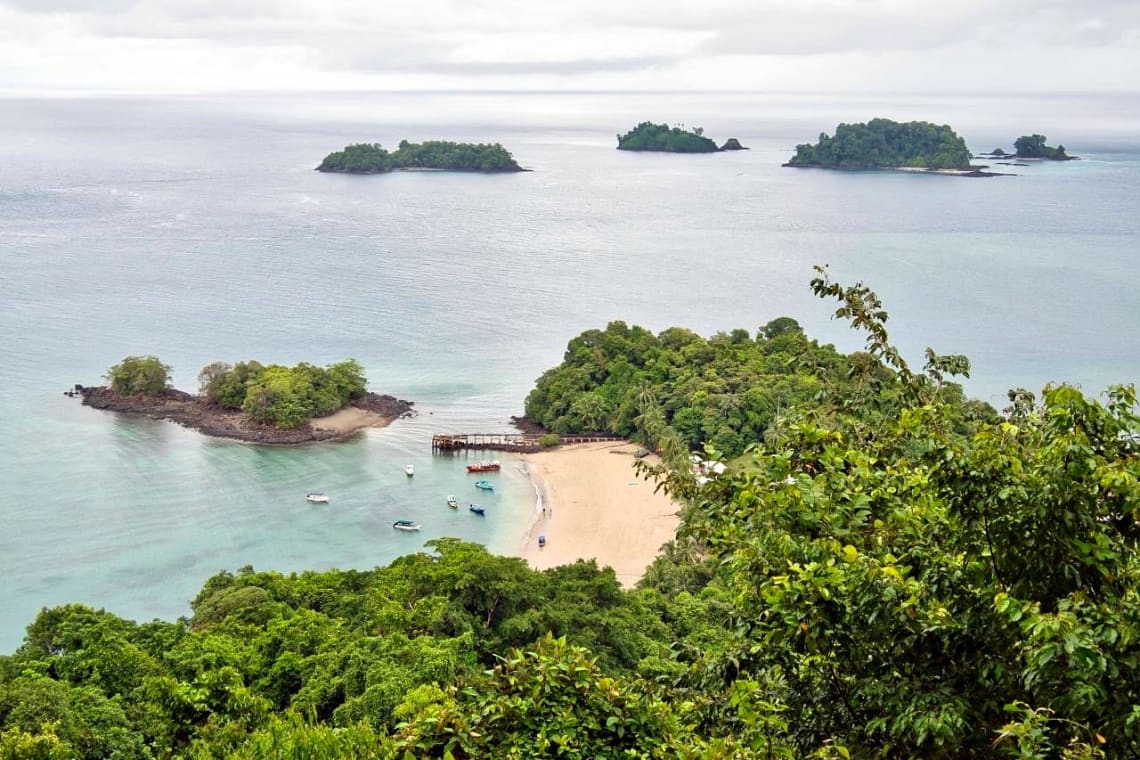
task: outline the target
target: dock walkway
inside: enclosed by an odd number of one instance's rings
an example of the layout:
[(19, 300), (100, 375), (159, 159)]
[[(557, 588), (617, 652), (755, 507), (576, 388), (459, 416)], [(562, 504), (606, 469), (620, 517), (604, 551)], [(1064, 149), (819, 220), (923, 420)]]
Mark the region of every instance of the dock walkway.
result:
[[(432, 439), (432, 452), (450, 452), (466, 450), (493, 450), (520, 453), (531, 453), (543, 450), (543, 446), (539, 442), (543, 436), (537, 434), (521, 433), (469, 433), (465, 434), (433, 434)], [(626, 440), (618, 436), (590, 435), (559, 435), (558, 440), (559, 445), (601, 442), (617, 442)]]

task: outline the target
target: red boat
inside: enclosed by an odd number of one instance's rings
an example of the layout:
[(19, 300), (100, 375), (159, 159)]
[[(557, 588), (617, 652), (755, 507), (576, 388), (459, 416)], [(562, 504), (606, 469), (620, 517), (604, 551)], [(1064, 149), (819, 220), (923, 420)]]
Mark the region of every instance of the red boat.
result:
[(501, 470), (501, 463), (497, 460), (492, 461), (483, 461), (477, 464), (472, 465), (468, 465), (466, 469), (470, 473), (497, 471)]

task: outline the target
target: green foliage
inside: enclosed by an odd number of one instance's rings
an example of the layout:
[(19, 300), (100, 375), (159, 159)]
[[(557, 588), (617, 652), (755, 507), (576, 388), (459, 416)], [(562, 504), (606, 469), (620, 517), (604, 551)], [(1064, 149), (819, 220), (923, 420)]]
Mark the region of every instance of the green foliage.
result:
[(343, 150), (328, 154), (317, 168), (318, 171), (329, 172), (358, 173), (382, 173), (391, 171), (394, 165), (391, 155), (377, 143), (370, 144), (360, 143), (346, 146)]
[(170, 367), (153, 356), (128, 356), (110, 368), (105, 376), (109, 380), (112, 390), (119, 394), (128, 396), (141, 395), (158, 395), (170, 388)]
[(539, 445), (545, 448), (553, 447), (559, 445), (560, 438), (557, 433), (549, 433), (539, 437), (538, 441)]
[(703, 136), (703, 129), (699, 128), (689, 131), (680, 126), (670, 127), (666, 124), (656, 124), (647, 121), (641, 123), (625, 134), (617, 136), (619, 150), (671, 152), (680, 153), (700, 153), (717, 152), (719, 149), (714, 141)]
[(877, 117), (866, 124), (839, 124), (833, 138), (822, 132), (816, 145), (802, 144), (797, 146), (796, 153), (789, 161), (790, 166), (813, 166), (843, 169), (855, 169), (905, 167), (922, 167), (934, 169), (960, 169), (969, 167), (971, 155), (964, 141), (947, 125), (936, 125), (929, 122), (911, 122), (901, 123)]
[[(808, 339), (794, 318), (780, 317), (762, 327), (755, 338), (742, 328), (705, 339), (683, 328), (670, 328), (655, 336), (644, 328), (614, 321), (603, 330), (588, 330), (569, 342), (562, 364), (541, 375), (525, 402), (526, 415), (556, 433), (606, 432), (637, 438), (653, 449), (672, 449), (671, 463), (678, 468), (689, 450), (700, 450), (706, 443), (728, 458), (739, 455), (747, 446), (776, 433), (792, 407), (809, 405), (817, 416), (831, 418), (834, 425), (849, 417), (878, 418), (892, 414), (898, 409), (897, 391), (888, 384), (894, 373), (872, 354), (841, 355), (832, 347)], [(964, 416), (968, 416), (958, 385), (943, 383), (937, 390), (944, 400), (961, 405)]]
[(383, 173), (398, 169), (427, 169), (451, 171), (492, 172), (513, 172), (522, 171), (509, 152), (500, 144), (478, 144), (443, 141), (427, 141), (417, 144), (402, 140), (396, 152), (390, 153), (378, 144), (363, 144), (347, 146), (344, 150), (328, 154), (319, 167), (318, 171), (356, 173)]
[(362, 368), (356, 360), (350, 359), (322, 368), (305, 363), (290, 368), (279, 365), (264, 366), (255, 361), (241, 362), (232, 366), (218, 361), (208, 365), (198, 374), (201, 390), (207, 400), (224, 408), (243, 409), (255, 420), (288, 429), (298, 427), (314, 417), (331, 414), (366, 393), (366, 379)]
[(1046, 137), (1038, 134), (1027, 136), (1022, 136), (1016, 139), (1014, 145), (1017, 158), (1036, 158), (1054, 160), (1066, 160), (1070, 157), (1066, 153), (1063, 145), (1052, 147), (1046, 145)]

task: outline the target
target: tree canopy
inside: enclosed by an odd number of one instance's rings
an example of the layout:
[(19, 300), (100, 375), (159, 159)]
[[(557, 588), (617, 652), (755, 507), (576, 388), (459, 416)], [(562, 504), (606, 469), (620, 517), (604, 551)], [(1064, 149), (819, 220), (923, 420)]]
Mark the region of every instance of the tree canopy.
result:
[(218, 361), (207, 366), (199, 373), (200, 391), (205, 400), (223, 408), (244, 410), (252, 419), (286, 429), (295, 428), (312, 418), (333, 413), (366, 393), (366, 380), (363, 369), (355, 359), (349, 359), (323, 368), (302, 362), (292, 368), (279, 365), (264, 366), (255, 361), (240, 362), (233, 366)]
[(478, 144), (443, 141), (427, 141), (417, 144), (402, 140), (396, 152), (390, 153), (378, 143), (349, 145), (341, 151), (330, 153), (317, 168), (325, 172), (362, 173), (382, 173), (402, 169), (429, 169), (451, 171), (489, 172), (513, 172), (522, 171), (509, 152), (500, 144)]
[(712, 139), (703, 136), (703, 129), (699, 127), (689, 131), (679, 124), (671, 127), (666, 124), (657, 124), (647, 121), (639, 124), (624, 135), (617, 136), (619, 150), (636, 151), (649, 151), (683, 153), (706, 153), (720, 150)]
[(1017, 158), (1036, 158), (1054, 160), (1067, 160), (1072, 157), (1067, 155), (1063, 145), (1053, 147), (1046, 145), (1046, 137), (1038, 134), (1018, 137), (1014, 144)]
[(162, 363), (157, 357), (149, 356), (128, 356), (110, 368), (105, 376), (114, 391), (124, 396), (145, 395), (158, 395), (171, 387), (170, 373), (171, 367)]
[(966, 169), (970, 167), (971, 154), (964, 141), (951, 127), (923, 121), (901, 123), (882, 118), (876, 118), (866, 123), (840, 124), (836, 129), (834, 138), (822, 132), (816, 145), (802, 144), (797, 146), (796, 153), (786, 165), (796, 167), (817, 167), (843, 169), (860, 169), (906, 167), (918, 167), (934, 169)]

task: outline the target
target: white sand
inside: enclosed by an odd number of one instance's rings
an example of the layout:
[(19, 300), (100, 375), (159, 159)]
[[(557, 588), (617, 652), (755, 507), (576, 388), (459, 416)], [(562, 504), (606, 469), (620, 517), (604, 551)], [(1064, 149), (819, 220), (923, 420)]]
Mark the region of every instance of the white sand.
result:
[(347, 435), (366, 428), (383, 427), (389, 424), (391, 420), (377, 413), (349, 406), (330, 415), (312, 420), (311, 424), (314, 428), (328, 430), (340, 435)]
[[(602, 443), (570, 446), (551, 451), (522, 456), (539, 491), (546, 511), (536, 521), (520, 554), (535, 569), (545, 569), (583, 559), (596, 559), (599, 565), (613, 567), (619, 581), (628, 588), (636, 583), (656, 556), (661, 545), (673, 539), (678, 525), (678, 505), (662, 492), (655, 492), (655, 483), (641, 479), (633, 469), (635, 444)], [(536, 538), (541, 534), (547, 537), (547, 545), (540, 549)]]

